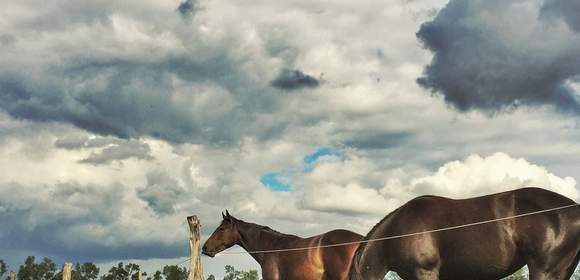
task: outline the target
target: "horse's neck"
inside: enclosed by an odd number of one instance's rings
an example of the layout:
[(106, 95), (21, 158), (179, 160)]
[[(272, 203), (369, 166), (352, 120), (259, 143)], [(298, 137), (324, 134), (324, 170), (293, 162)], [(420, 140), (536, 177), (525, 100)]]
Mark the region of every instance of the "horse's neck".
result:
[(238, 224), (238, 228), (241, 238), (237, 245), (241, 246), (252, 255), (253, 258), (261, 264), (264, 260), (265, 253), (251, 253), (257, 251), (263, 251), (280, 249), (284, 249), (287, 243), (298, 238), (297, 236), (289, 235), (277, 232), (274, 231), (255, 224), (242, 222)]

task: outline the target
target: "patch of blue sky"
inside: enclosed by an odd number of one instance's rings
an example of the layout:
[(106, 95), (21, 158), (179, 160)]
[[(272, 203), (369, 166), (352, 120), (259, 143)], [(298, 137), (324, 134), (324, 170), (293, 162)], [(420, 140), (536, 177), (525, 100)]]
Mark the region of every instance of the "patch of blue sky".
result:
[(316, 163), (320, 158), (327, 157), (333, 157), (344, 158), (344, 154), (341, 152), (335, 149), (327, 147), (321, 147), (316, 150), (312, 153), (304, 157), (302, 166), (297, 169), (292, 169), (284, 171), (274, 172), (263, 175), (260, 178), (260, 182), (266, 187), (274, 191), (283, 192), (288, 192), (292, 191), (292, 185), (291, 183), (293, 175), (297, 173), (308, 173), (312, 171)]
[(344, 156), (341, 152), (335, 149), (327, 147), (320, 147), (322, 148), (318, 148), (315, 152), (304, 157), (304, 163), (303, 172), (307, 173), (312, 171), (314, 165), (320, 158), (328, 156), (332, 156), (336, 157), (343, 158)]
[(288, 192), (292, 190), (288, 176), (283, 174), (284, 173), (276, 172), (272, 172), (274, 173), (269, 173), (264, 175), (260, 177), (260, 182), (265, 186), (269, 188), (274, 191), (284, 192)]

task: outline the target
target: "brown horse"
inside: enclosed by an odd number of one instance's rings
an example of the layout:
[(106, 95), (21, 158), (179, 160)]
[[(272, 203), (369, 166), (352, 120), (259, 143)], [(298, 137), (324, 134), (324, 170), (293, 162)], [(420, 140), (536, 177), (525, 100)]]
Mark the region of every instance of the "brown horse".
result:
[[(421, 234), (395, 239), (378, 241), (361, 244), (355, 253), (349, 275), (351, 280), (363, 279), (367, 280), (382, 279), (388, 271), (394, 271), (405, 279), (429, 280), (434, 279), (499, 279), (508, 276), (527, 264), (529, 269), (530, 280), (561, 280), (570, 278), (580, 259), (580, 207), (574, 206), (558, 210), (450, 230)], [(433, 196), (424, 196), (412, 200), (388, 215), (369, 232), (364, 239), (372, 239), (403, 234), (422, 232), (518, 215), (575, 204), (575, 202), (561, 195), (539, 188), (522, 189), (469, 199), (457, 200)]]
[[(345, 230), (334, 230), (323, 234), (305, 238), (281, 233), (273, 230), (268, 227), (242, 221), (233, 217), (226, 210), (226, 215), (222, 214), (223, 220), (203, 246), (202, 251), (205, 255), (213, 257), (218, 253), (234, 245), (238, 245), (245, 249), (261, 265), (263, 280), (286, 280), (299, 279), (303, 280), (338, 279), (347, 279), (350, 262), (358, 244), (321, 248), (319, 246), (341, 243), (360, 241), (364, 236)], [(297, 248), (304, 248), (308, 247), (311, 249), (275, 252), (259, 252), (264, 251)]]

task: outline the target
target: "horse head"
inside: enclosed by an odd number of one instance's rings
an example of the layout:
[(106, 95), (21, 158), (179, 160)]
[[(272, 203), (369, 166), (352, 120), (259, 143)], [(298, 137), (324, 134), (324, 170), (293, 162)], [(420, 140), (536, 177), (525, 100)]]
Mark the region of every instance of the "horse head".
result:
[(238, 231), (236, 223), (237, 220), (226, 210), (225, 215), (222, 211), (222, 221), (202, 247), (202, 253), (208, 256), (213, 257), (220, 252), (229, 248), (238, 243), (241, 237)]

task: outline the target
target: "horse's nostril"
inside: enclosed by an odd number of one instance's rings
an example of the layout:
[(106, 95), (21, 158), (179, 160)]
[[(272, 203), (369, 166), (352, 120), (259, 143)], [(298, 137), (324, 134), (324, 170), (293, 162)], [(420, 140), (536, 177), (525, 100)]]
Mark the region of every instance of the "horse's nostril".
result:
[(202, 251), (207, 251), (207, 246), (204, 245), (202, 248)]

